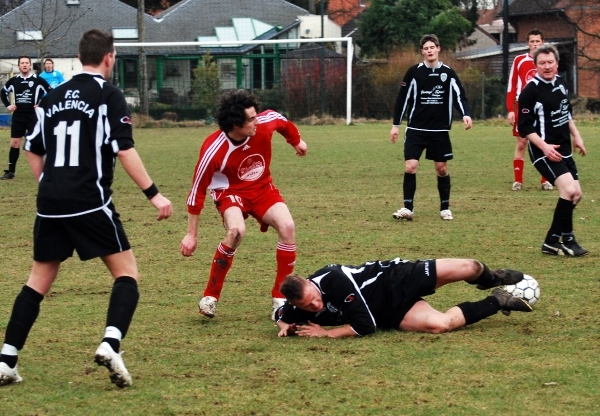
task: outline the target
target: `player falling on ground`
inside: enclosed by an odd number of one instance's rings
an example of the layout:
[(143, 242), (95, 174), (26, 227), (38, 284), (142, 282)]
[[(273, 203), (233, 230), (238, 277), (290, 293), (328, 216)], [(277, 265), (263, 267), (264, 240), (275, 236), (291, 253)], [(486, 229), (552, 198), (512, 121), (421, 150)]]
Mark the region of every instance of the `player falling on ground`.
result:
[[(296, 275), (287, 276), (281, 288), (288, 302), (276, 312), (279, 337), (293, 335), (313, 337), (348, 337), (368, 335), (378, 329), (396, 329), (415, 332), (440, 333), (452, 331), (464, 326), (473, 324), (502, 311), (506, 316), (512, 311), (530, 312), (533, 308), (526, 302), (496, 286), (519, 283), (524, 277), (522, 272), (506, 269), (491, 270), (481, 262), (470, 259), (436, 259), (413, 262), (396, 258), (392, 260), (368, 262), (358, 266), (329, 265), (317, 271), (306, 279)], [(475, 302), (463, 302), (443, 313), (434, 309), (421, 297), (431, 295), (442, 286), (462, 280), (482, 290), (495, 288), (486, 298)], [(327, 330), (322, 326), (336, 326)]]
[(152, 205), (158, 209), (158, 220), (168, 218), (172, 212), (171, 202), (160, 194), (147, 173), (134, 147), (128, 107), (122, 92), (107, 81), (114, 65), (116, 53), (111, 33), (93, 29), (83, 34), (79, 44), (79, 58), (83, 67), (83, 71), (45, 97), (36, 110), (38, 121), (31, 136), (27, 137), (25, 148), (34, 177), (39, 180), (37, 200), (37, 213), (34, 229), (33, 265), (28, 281), (16, 298), (6, 332), (0, 358), (0, 385), (23, 381), (17, 370), (18, 351), (22, 349), (40, 311), (40, 304), (56, 279), (62, 262), (73, 255), (75, 249), (82, 261), (100, 257), (115, 280), (109, 302), (104, 336), (95, 353), (95, 362), (108, 368), (111, 381), (119, 387), (131, 386), (132, 380), (119, 353), (120, 345), (128, 330), (138, 302), (138, 269), (126, 235), (112, 201), (112, 184), (116, 157), (120, 161), (125, 171), (142, 190)]
[(559, 55), (555, 47), (544, 43), (534, 51), (533, 56), (537, 72), (536, 76), (524, 89), (519, 98), (519, 133), (529, 141), (529, 152), (532, 163), (540, 173), (558, 188), (559, 196), (554, 212), (552, 222), (541, 249), (542, 253), (552, 255), (581, 256), (588, 254), (588, 251), (579, 245), (574, 236), (573, 213), (576, 206), (582, 197), (582, 192), (577, 169), (573, 155), (573, 148), (578, 149), (581, 155), (586, 156), (586, 151), (583, 140), (572, 118), (572, 108), (569, 100), (567, 84), (557, 74)]
[[(45, 79), (37, 76), (31, 71), (31, 59), (27, 56), (22, 56), (18, 58), (19, 74), (9, 79), (2, 89), (0, 97), (9, 112), (13, 114), (12, 119), (8, 169), (4, 171), (4, 175), (0, 179), (5, 180), (15, 179), (16, 165), (20, 155), (20, 144), (25, 135), (30, 133), (36, 121), (35, 108), (44, 95), (52, 89)], [(14, 103), (10, 103), (10, 94), (14, 95)]]
[[(543, 33), (538, 29), (531, 29), (527, 35), (527, 43), (529, 48), (529, 52), (515, 57), (510, 73), (508, 87), (506, 97), (506, 105), (508, 113), (507, 120), (513, 128), (513, 135), (516, 139), (516, 145), (513, 162), (514, 180), (512, 187), (512, 191), (517, 191), (522, 189), (524, 169), (524, 159), (527, 143), (527, 139), (520, 136), (518, 129), (518, 99), (521, 92), (526, 85), (535, 77), (536, 69), (532, 56), (533, 52), (538, 46), (542, 45), (544, 40)], [(552, 184), (542, 176), (541, 181), (542, 190), (553, 190)]]
[(412, 220), (414, 216), (414, 197), (416, 190), (416, 174), (422, 152), (426, 150), (426, 159), (434, 161), (440, 202), (440, 217), (444, 220), (453, 220), (453, 215), (449, 208), (451, 184), (446, 162), (453, 158), (452, 147), (449, 135), (452, 123), (453, 106), (457, 108), (461, 114), (467, 130), (472, 127), (469, 106), (464, 90), (454, 70), (438, 60), (441, 48), (437, 36), (430, 34), (422, 37), (420, 43), (421, 51), (425, 61), (410, 68), (404, 76), (396, 103), (390, 138), (392, 143), (397, 142), (399, 135), (399, 126), (405, 113), (408, 118), (404, 144), (405, 167), (403, 184), (404, 206), (392, 214), (394, 218)]
[(273, 313), (284, 301), (283, 296), (279, 291), (279, 286), (285, 277), (293, 271), (296, 258), (295, 225), (289, 210), (278, 190), (273, 183), (270, 171), (272, 152), (272, 136), (275, 131), (281, 134), (300, 156), (306, 156), (307, 147), (295, 125), (277, 112), (269, 110), (260, 113), (259, 104), (254, 96), (243, 90), (236, 90), (222, 95), (215, 117), (221, 129), (207, 137), (202, 145), (193, 178), (192, 187), (187, 200), (188, 210), (188, 222), (187, 233), (180, 244), (181, 253), (185, 256), (192, 256), (197, 246), (198, 220), (203, 207), (207, 188), (223, 220), (227, 234), (216, 249), (204, 295), (199, 304), (199, 312), (211, 319), (215, 314), (217, 305), (227, 273), (232, 264), (234, 255), (246, 232), (245, 218), (252, 216), (259, 222), (261, 231), (265, 233), (270, 225), (276, 229), (279, 238), (276, 250), (276, 278), (272, 289)]

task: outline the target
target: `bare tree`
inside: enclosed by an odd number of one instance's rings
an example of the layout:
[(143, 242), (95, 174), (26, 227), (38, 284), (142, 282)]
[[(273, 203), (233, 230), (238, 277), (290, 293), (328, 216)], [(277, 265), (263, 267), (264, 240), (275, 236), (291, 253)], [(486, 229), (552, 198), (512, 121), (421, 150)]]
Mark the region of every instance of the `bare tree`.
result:
[[(64, 0), (39, 0), (30, 2), (29, 7), (19, 7), (13, 10), (14, 15), (11, 23), (6, 23), (6, 28), (15, 32), (22, 34), (23, 40), (27, 40), (30, 45), (32, 45), (37, 52), (38, 62), (42, 62), (46, 55), (48, 45), (59, 43), (64, 38), (68, 36), (73, 36), (70, 30), (75, 21), (79, 19), (85, 14), (86, 10), (78, 7), (74, 8), (66, 7)], [(17, 48), (23, 47), (17, 41), (8, 47)]]

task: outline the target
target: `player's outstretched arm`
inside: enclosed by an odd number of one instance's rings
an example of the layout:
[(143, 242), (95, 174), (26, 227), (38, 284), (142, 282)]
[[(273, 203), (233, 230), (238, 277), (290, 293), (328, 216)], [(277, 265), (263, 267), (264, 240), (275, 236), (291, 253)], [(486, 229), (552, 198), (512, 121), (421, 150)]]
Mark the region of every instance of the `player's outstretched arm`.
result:
[(294, 147), (298, 156), (305, 156), (307, 153), (307, 144), (302, 140), (300, 140), (300, 143)]
[(579, 149), (579, 151), (580, 155), (585, 156), (586, 156), (587, 152), (584, 145), (583, 140), (573, 120), (569, 120), (569, 129), (573, 139), (573, 148), (575, 149)]
[(180, 250), (182, 255), (187, 257), (192, 256), (197, 247), (197, 235), (199, 215), (196, 215), (188, 213), (188, 224), (187, 233), (184, 237), (180, 245)]
[[(117, 155), (126, 172), (139, 187), (145, 191), (152, 189), (152, 186), (157, 191), (142, 162), (135, 148), (129, 148), (129, 149), (119, 151)], [(172, 206), (171, 201), (164, 197), (158, 191), (148, 199), (158, 211), (158, 215), (157, 220), (165, 219), (171, 216), (172, 212)]]

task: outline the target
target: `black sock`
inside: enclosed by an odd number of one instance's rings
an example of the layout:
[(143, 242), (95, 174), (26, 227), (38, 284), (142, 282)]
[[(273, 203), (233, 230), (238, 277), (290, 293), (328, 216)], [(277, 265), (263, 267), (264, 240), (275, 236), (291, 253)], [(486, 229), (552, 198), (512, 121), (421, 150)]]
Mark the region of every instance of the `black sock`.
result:
[[(109, 327), (111, 326), (117, 328), (121, 333), (124, 339), (127, 332), (137, 306), (139, 298), (139, 293), (137, 283), (134, 278), (127, 276), (123, 276), (116, 279), (112, 291), (108, 308), (106, 326)], [(114, 351), (118, 352), (118, 348)]]
[(18, 356), (16, 355), (10, 355), (0, 354), (0, 362), (3, 362), (7, 364), (10, 368), (14, 368), (17, 364), (18, 360)]
[(413, 174), (405, 172), (404, 175), (403, 187), (404, 199), (404, 207), (410, 210), (413, 211), (414, 205), (414, 196), (416, 192), (416, 174)]
[(38, 316), (40, 309), (40, 304), (44, 297), (33, 289), (25, 285), (22, 290), (16, 298), (10, 319), (6, 329), (5, 338), (4, 343), (14, 346), (18, 350), (22, 349), (30, 331)]
[(448, 175), (443, 177), (437, 176), (438, 186), (438, 190), (440, 198), (440, 211), (449, 209), (449, 202), (451, 186), (450, 176)]
[(102, 342), (106, 342), (110, 345), (113, 350), (114, 351), (118, 353), (120, 349), (120, 341), (114, 338), (110, 338), (104, 337), (106, 338), (103, 338)]
[(559, 198), (555, 209), (551, 226), (547, 233), (545, 242), (550, 244), (558, 242), (563, 233), (572, 233), (573, 229), (573, 224), (572, 215), (573, 217), (574, 204), (570, 201), (560, 198)]
[(501, 309), (498, 301), (494, 296), (489, 296), (486, 298), (476, 302), (466, 302), (456, 305), (462, 312), (465, 318), (466, 324), (464, 325), (469, 325), (477, 322), (495, 314)]
[(19, 159), (20, 149), (21, 148), (15, 148), (11, 147), (9, 151), (9, 161), (8, 170), (13, 173), (15, 173), (17, 160)]
[(479, 263), (483, 268), (483, 270), (479, 276), (475, 279), (471, 281), (466, 281), (468, 284), (473, 285), (481, 284), (485, 287), (488, 287), (494, 280), (493, 275), (490, 270), (485, 264), (481, 262), (476, 262)]

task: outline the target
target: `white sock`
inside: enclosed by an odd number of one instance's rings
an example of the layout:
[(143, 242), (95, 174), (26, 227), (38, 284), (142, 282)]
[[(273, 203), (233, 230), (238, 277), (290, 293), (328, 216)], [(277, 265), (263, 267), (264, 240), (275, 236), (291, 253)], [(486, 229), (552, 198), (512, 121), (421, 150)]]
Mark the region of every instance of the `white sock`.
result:
[(18, 351), (17, 348), (11, 345), (7, 344), (3, 344), (2, 350), (1, 350), (0, 354), (2, 354), (12, 356), (16, 356), (18, 355)]
[(122, 335), (121, 331), (117, 328), (113, 326), (108, 326), (110, 327), (106, 327), (104, 337), (107, 338), (112, 338), (121, 341), (122, 337)]

